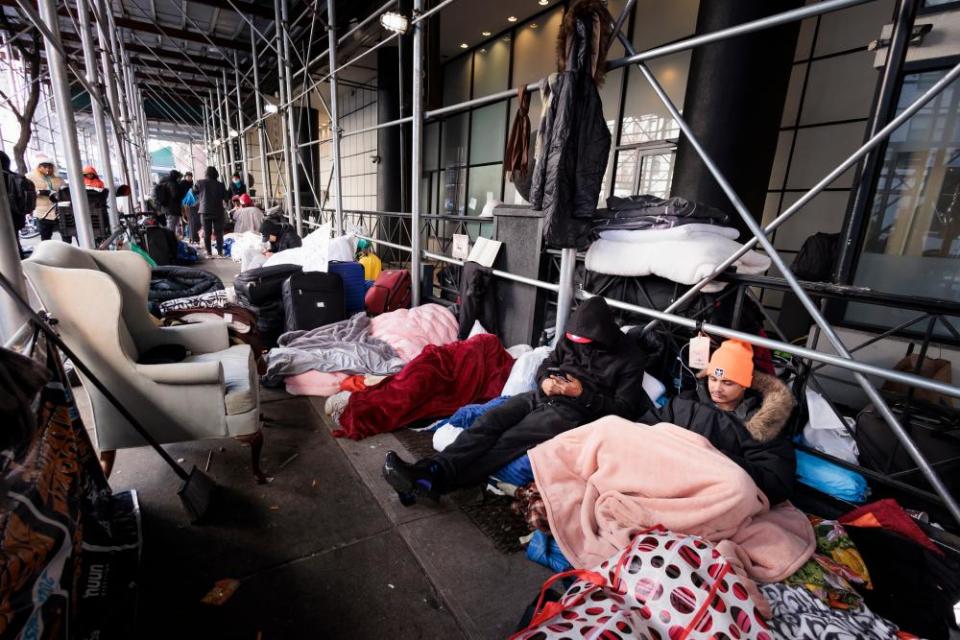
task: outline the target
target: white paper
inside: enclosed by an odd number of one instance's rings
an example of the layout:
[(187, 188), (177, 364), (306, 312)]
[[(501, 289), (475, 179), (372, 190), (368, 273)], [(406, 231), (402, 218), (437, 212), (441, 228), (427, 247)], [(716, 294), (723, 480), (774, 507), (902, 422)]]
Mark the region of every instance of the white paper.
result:
[(696, 336), (690, 340), (689, 347), (689, 356), (688, 365), (691, 369), (700, 370), (706, 368), (709, 362), (710, 338), (706, 336)]
[(469, 207), (471, 210), (475, 210), (477, 206), (477, 201), (476, 197), (473, 197), (469, 199)]
[(469, 236), (464, 234), (453, 234), (452, 238), (453, 240), (452, 253), (453, 257), (462, 260), (466, 260), (469, 254)]
[(469, 255), (468, 260), (478, 263), (488, 268), (492, 268), (502, 244), (500, 241), (490, 240), (483, 237), (478, 237)]

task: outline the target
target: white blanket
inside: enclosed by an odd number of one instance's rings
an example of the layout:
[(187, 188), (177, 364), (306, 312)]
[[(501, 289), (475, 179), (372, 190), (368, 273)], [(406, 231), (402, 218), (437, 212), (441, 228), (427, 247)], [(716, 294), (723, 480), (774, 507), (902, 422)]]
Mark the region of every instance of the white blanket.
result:
[[(706, 225), (686, 225), (666, 230), (623, 231), (606, 233), (617, 233), (618, 241), (602, 238), (591, 245), (586, 256), (586, 268), (594, 272), (625, 277), (659, 276), (678, 283), (692, 285), (713, 272), (721, 263), (740, 249), (742, 245), (729, 237), (731, 231), (718, 231), (726, 228)], [(766, 271), (770, 266), (770, 258), (751, 249), (734, 264), (737, 273), (756, 274)], [(725, 286), (721, 283), (712, 283), (702, 290), (706, 292), (721, 290)], [(696, 226), (710, 229), (686, 229)], [(632, 241), (619, 241), (628, 237)]]

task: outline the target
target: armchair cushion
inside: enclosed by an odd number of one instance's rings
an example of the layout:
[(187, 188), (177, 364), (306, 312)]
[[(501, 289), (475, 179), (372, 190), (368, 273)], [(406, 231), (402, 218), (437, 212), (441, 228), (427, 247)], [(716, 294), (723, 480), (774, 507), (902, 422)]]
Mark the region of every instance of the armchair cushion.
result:
[(251, 348), (247, 345), (235, 345), (225, 350), (189, 356), (183, 363), (218, 363), (222, 366), (225, 392), (224, 398), (227, 415), (236, 415), (249, 412), (257, 407), (257, 396), (254, 391), (256, 383), (256, 368)]

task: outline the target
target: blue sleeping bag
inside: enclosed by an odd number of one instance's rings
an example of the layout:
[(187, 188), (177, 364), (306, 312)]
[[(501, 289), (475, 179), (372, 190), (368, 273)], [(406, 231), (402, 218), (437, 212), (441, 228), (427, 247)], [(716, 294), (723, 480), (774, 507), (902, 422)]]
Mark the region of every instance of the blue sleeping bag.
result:
[(869, 494), (870, 490), (866, 480), (862, 475), (804, 451), (796, 450), (796, 477), (801, 483), (839, 499), (859, 504), (865, 502)]
[(536, 530), (528, 545), (526, 553), (527, 558), (544, 566), (557, 573), (563, 572), (573, 568), (564, 556), (555, 539), (550, 535), (546, 534), (540, 530)]

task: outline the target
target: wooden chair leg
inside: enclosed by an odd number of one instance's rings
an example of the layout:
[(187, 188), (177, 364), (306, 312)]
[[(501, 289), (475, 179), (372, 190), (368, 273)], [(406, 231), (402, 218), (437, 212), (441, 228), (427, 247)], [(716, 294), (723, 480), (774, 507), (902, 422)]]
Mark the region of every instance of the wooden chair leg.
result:
[(100, 452), (99, 459), (105, 477), (109, 480), (116, 458), (116, 450), (105, 450)]
[(262, 431), (258, 430), (256, 433), (244, 436), (237, 436), (237, 440), (249, 445), (251, 450), (251, 469), (258, 484), (265, 484), (267, 479), (260, 466), (260, 461), (264, 439)]

